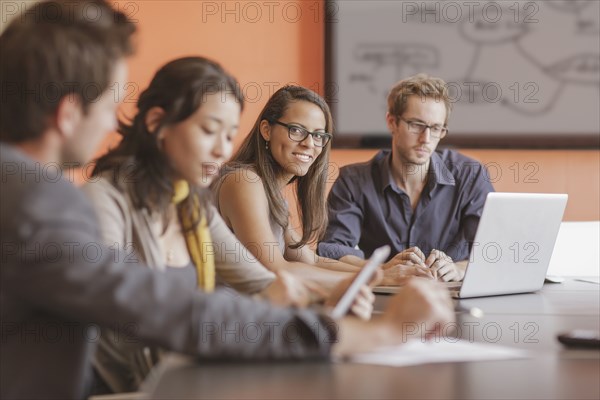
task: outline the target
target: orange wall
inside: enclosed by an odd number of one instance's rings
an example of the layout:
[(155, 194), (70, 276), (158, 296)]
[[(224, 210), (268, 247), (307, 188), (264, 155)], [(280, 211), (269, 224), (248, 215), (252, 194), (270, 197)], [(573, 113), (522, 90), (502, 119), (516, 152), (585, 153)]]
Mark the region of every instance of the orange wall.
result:
[[(138, 53), (130, 62), (130, 84), (122, 89), (134, 100), (160, 66), (173, 58), (188, 55), (202, 55), (216, 60), (237, 77), (249, 101), (242, 117), (240, 134), (235, 141), (239, 143), (273, 90), (289, 82), (301, 84), (322, 93), (324, 78), (324, 51), (323, 2), (315, 0), (262, 2), (232, 1), (121, 1), (114, 3), (139, 23), (139, 42)], [(465, 150), (465, 154), (477, 159), (501, 173), (494, 185), (498, 191), (567, 192), (570, 196), (565, 220), (600, 220), (600, 152), (596, 150), (585, 151)], [(366, 160), (375, 153), (371, 150), (334, 150), (332, 156), (332, 179), (337, 175), (337, 168), (348, 163)], [(133, 113), (133, 104), (129, 102), (123, 106), (124, 113)], [(107, 141), (107, 145), (116, 141), (114, 136)]]
[[(130, 61), (130, 83), (125, 92), (134, 101), (141, 90), (143, 90), (159, 67), (171, 60), (182, 56), (199, 55), (214, 59), (237, 78), (247, 99), (246, 106), (242, 116), (240, 133), (235, 141), (240, 144), (245, 132), (249, 131), (256, 117), (272, 93), (280, 87), (288, 83), (295, 83), (320, 91), (324, 80), (323, 40), (324, 29), (320, 15), (322, 11), (322, 1), (277, 1), (273, 2), (160, 0), (156, 1), (119, 1), (115, 3), (125, 13), (138, 22), (138, 52)], [(123, 105), (125, 113), (130, 113), (134, 110), (132, 102)], [(114, 137), (108, 141), (114, 143)]]

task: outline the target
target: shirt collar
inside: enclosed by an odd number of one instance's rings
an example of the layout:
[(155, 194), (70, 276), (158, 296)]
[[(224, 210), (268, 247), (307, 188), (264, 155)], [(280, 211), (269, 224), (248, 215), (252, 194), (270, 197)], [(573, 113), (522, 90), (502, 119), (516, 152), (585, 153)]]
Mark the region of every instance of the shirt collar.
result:
[[(431, 159), (429, 170), (430, 177), (435, 178), (429, 181), (429, 185), (435, 184), (455, 186), (455, 177), (445, 164), (438, 152), (433, 152)], [(377, 156), (377, 161), (379, 165), (382, 193), (390, 186), (396, 193), (404, 193), (397, 185), (392, 175), (390, 166), (391, 162), (391, 151), (387, 150), (383, 150)]]
[(380, 171), (381, 187), (381, 191), (384, 192), (390, 186), (396, 193), (401, 193), (402, 191), (397, 185), (392, 175), (390, 166), (391, 162), (391, 151), (387, 150), (382, 150), (378, 155), (378, 162)]
[(434, 151), (431, 157), (431, 161), (428, 173), (435, 178), (435, 183), (437, 184), (455, 186), (455, 178), (451, 171), (447, 167), (439, 153)]

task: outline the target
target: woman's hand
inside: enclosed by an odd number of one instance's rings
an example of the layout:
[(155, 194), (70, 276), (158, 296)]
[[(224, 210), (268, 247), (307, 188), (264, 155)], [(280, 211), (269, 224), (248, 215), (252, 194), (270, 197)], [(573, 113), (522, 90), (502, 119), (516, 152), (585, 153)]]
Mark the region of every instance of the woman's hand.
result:
[(276, 272), (276, 279), (264, 290), (260, 294), (261, 297), (276, 305), (286, 307), (290, 306), (299, 307), (305, 307), (311, 304), (327, 297), (327, 292), (318, 283), (307, 281), (288, 272), (280, 270)]

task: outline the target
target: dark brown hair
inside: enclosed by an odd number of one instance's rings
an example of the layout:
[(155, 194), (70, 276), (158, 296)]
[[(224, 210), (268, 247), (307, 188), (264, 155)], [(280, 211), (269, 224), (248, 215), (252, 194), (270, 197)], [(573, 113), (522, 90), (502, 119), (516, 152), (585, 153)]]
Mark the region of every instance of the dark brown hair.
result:
[[(98, 160), (93, 173), (97, 175), (105, 171), (112, 171), (115, 178), (119, 171), (126, 172), (133, 189), (132, 198), (137, 208), (145, 208), (152, 212), (161, 212), (167, 208), (173, 196), (173, 171), (166, 156), (161, 150), (158, 135), (161, 128), (186, 120), (200, 108), (209, 94), (220, 93), (233, 96), (243, 110), (243, 97), (238, 82), (217, 63), (202, 57), (187, 57), (174, 60), (163, 66), (154, 76), (147, 89), (142, 92), (137, 104), (138, 111), (131, 121), (119, 121), (119, 133), (124, 137), (119, 145)], [(155, 131), (149, 132), (146, 122), (147, 113), (154, 107), (160, 107), (165, 113)], [(181, 206), (191, 214), (193, 208), (193, 196), (189, 196)], [(200, 188), (191, 187), (192, 191), (199, 194)], [(202, 200), (208, 196), (200, 196)]]
[(105, 0), (68, 1), (70, 0), (39, 2), (24, 14), (14, 19), (0, 37), (0, 52), (2, 59), (0, 70), (0, 140), (14, 143), (38, 138), (48, 126), (48, 119), (55, 113), (60, 102), (66, 96), (74, 95), (80, 98), (84, 112), (108, 87), (116, 63), (119, 59), (134, 53), (131, 38), (136, 29), (132, 22), (122, 13), (113, 9)]
[[(289, 85), (280, 89), (273, 94), (259, 115), (252, 129), (238, 151), (224, 169), (224, 173), (238, 168), (251, 168), (261, 177), (267, 197), (271, 214), (275, 222), (285, 229), (289, 223), (289, 214), (283, 196), (276, 184), (276, 178), (282, 173), (283, 169), (273, 158), (270, 152), (265, 146), (266, 142), (260, 132), (261, 121), (265, 120), (271, 124), (282, 117), (292, 103), (302, 101), (306, 101), (316, 105), (322, 110), (326, 121), (325, 132), (332, 132), (333, 126), (330, 109), (323, 98), (307, 88)], [(304, 176), (295, 176), (290, 183), (295, 183), (298, 211), (302, 224), (302, 236), (300, 241), (290, 247), (298, 248), (318, 240), (322, 237), (328, 222), (325, 200), (325, 193), (331, 140), (324, 148)]]

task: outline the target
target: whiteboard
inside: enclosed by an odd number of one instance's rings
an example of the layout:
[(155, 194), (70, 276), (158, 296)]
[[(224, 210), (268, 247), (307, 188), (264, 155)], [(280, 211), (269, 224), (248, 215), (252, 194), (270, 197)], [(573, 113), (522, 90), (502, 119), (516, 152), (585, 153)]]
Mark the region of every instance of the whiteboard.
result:
[(389, 90), (396, 81), (421, 72), (443, 78), (448, 84), (453, 104), (448, 137), (477, 140), (528, 137), (542, 142), (555, 138), (587, 138), (586, 143), (595, 145), (600, 135), (600, 0), (524, 1), (346, 1), (330, 1), (327, 6), (327, 95), (333, 109), (337, 136), (380, 136), (388, 133), (385, 123), (386, 99)]

